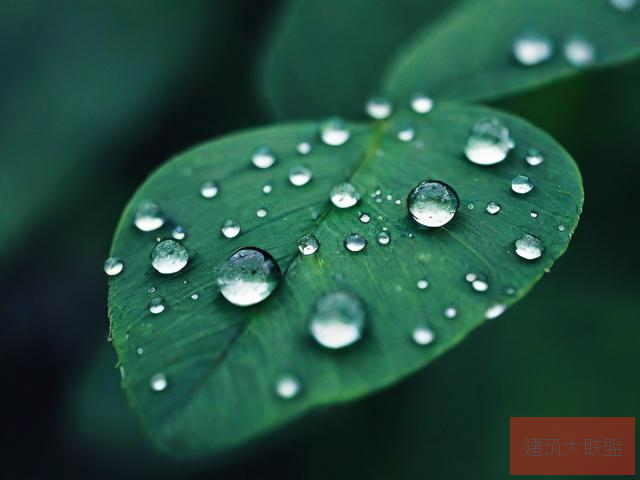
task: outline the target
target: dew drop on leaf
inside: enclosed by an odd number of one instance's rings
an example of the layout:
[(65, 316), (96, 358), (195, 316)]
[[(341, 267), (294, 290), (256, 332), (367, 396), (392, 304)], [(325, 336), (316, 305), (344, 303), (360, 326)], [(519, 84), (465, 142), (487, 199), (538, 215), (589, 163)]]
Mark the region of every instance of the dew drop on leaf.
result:
[(187, 250), (177, 242), (173, 240), (164, 240), (157, 244), (153, 249), (150, 256), (153, 268), (160, 273), (165, 274), (173, 274), (183, 269), (187, 264), (189, 257)]
[(338, 117), (331, 117), (320, 125), (320, 136), (323, 143), (332, 146), (338, 146), (342, 145), (348, 141), (350, 137), (350, 132), (344, 120)]
[(276, 160), (275, 156), (268, 147), (262, 146), (255, 151), (252, 156), (251, 159), (254, 166), (260, 169), (265, 169), (269, 168), (275, 164)]
[(412, 96), (410, 103), (412, 109), (415, 113), (425, 114), (431, 111), (433, 107), (433, 100), (425, 94), (421, 93), (417, 93)]
[(416, 284), (418, 288), (419, 289), (423, 290), (427, 288), (429, 284), (427, 280), (423, 279), (419, 279)]
[(447, 318), (451, 319), (456, 317), (458, 312), (456, 307), (452, 306), (448, 306), (444, 311), (444, 316)]
[(152, 390), (156, 392), (160, 392), (166, 389), (168, 385), (167, 379), (164, 373), (155, 373), (150, 379), (150, 386)]
[(506, 306), (502, 304), (495, 304), (487, 309), (485, 313), (485, 318), (488, 319), (494, 319), (501, 315), (506, 310)]
[(359, 252), (365, 248), (367, 244), (367, 240), (359, 234), (355, 233), (351, 233), (345, 237), (344, 241), (344, 245), (346, 249), (352, 252)]
[(530, 148), (527, 152), (525, 158), (526, 163), (532, 166), (537, 166), (543, 163), (544, 159), (543, 155), (539, 150), (534, 148)]
[(529, 192), (534, 188), (533, 184), (527, 176), (523, 175), (518, 175), (512, 179), (511, 184), (511, 188), (513, 192), (520, 194), (525, 194)]
[(271, 193), (273, 188), (271, 184), (265, 184), (262, 188), (262, 192), (265, 194), (267, 194)]
[(488, 203), (486, 207), (486, 211), (492, 215), (494, 215), (501, 211), (501, 206), (497, 203), (493, 201), (492, 201)]
[(134, 224), (140, 231), (148, 232), (156, 230), (163, 226), (165, 222), (165, 218), (158, 205), (151, 201), (146, 200), (139, 205), (135, 213)]
[(154, 315), (162, 313), (165, 309), (164, 300), (160, 297), (156, 297), (151, 300), (149, 304), (149, 309), (150, 313), (154, 314)]
[(468, 160), (476, 164), (485, 166), (497, 164), (505, 159), (510, 150), (514, 147), (514, 143), (510, 137), (509, 131), (498, 119), (482, 119), (475, 124), (469, 137), (465, 149), (465, 154)]
[(452, 220), (459, 206), (459, 201), (458, 196), (454, 189), (443, 182), (431, 180), (420, 182), (410, 193), (407, 200), (407, 207), (412, 219), (419, 225), (427, 227), (439, 227), (443, 226)]
[(373, 97), (367, 101), (365, 111), (371, 118), (380, 120), (388, 118), (392, 112), (392, 107), (391, 102), (387, 99), (383, 97)]
[(539, 258), (542, 254), (544, 250), (543, 241), (534, 236), (529, 234), (525, 234), (515, 241), (516, 253), (521, 258), (528, 260), (533, 260)]
[(229, 238), (234, 238), (240, 234), (241, 228), (240, 224), (237, 220), (229, 219), (222, 224), (221, 231), (224, 237)]
[(267, 216), (268, 212), (265, 208), (259, 208), (256, 212), (256, 216), (260, 218), (263, 218)]
[(421, 346), (425, 346), (430, 344), (435, 340), (435, 336), (432, 330), (426, 325), (422, 324), (415, 327), (412, 333), (412, 339), (414, 343)]
[(290, 170), (288, 178), (291, 184), (298, 187), (306, 185), (310, 181), (312, 177), (312, 173), (310, 169), (304, 166), (299, 165), (294, 167)]
[(546, 36), (537, 32), (529, 31), (521, 34), (514, 40), (512, 49), (514, 57), (521, 65), (528, 66), (537, 65), (549, 59), (553, 55), (554, 49), (551, 40)]
[(200, 193), (203, 198), (210, 199), (216, 197), (219, 191), (218, 184), (214, 181), (208, 181), (203, 183), (200, 189)]
[(104, 265), (104, 272), (109, 276), (113, 276), (117, 275), (122, 272), (124, 267), (124, 263), (119, 259), (114, 257), (110, 257), (105, 260)]
[(360, 195), (355, 186), (348, 182), (344, 182), (338, 184), (331, 189), (330, 196), (331, 201), (337, 208), (349, 208), (357, 204), (360, 199)]
[(366, 224), (370, 222), (371, 218), (369, 214), (367, 213), (361, 213), (359, 216), (359, 221), (362, 223)]
[(322, 346), (331, 349), (340, 349), (353, 344), (361, 339), (365, 324), (366, 310), (361, 300), (354, 294), (348, 292), (338, 291), (323, 296), (318, 299), (313, 308), (310, 319), (309, 328), (314, 339)]
[(301, 237), (298, 241), (298, 250), (305, 256), (314, 254), (319, 248), (319, 243), (316, 237), (311, 233)]
[(302, 155), (307, 155), (311, 152), (312, 148), (312, 146), (310, 142), (303, 141), (303, 142), (298, 143), (296, 147), (297, 152)]
[(390, 236), (387, 231), (383, 231), (377, 234), (377, 240), (380, 245), (388, 245), (390, 242)]
[(180, 226), (176, 226), (172, 231), (171, 234), (172, 238), (176, 240), (182, 240), (186, 237), (186, 233), (184, 229)]
[(288, 373), (280, 375), (276, 381), (275, 390), (278, 397), (288, 400), (297, 397), (301, 390), (301, 383), (297, 376)]
[(564, 44), (564, 55), (568, 62), (573, 66), (577, 68), (585, 67), (593, 63), (595, 55), (595, 50), (592, 44), (585, 39), (578, 37), (573, 37)]
[(628, 11), (630, 10), (636, 6), (638, 0), (609, 0), (609, 2), (614, 9), (621, 11)]

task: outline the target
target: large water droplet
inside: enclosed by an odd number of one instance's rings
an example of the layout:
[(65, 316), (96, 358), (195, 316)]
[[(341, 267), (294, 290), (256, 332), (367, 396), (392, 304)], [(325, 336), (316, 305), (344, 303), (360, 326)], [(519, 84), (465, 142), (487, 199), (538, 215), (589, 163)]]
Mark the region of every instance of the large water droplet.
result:
[(361, 338), (365, 324), (366, 310), (360, 299), (352, 293), (340, 291), (328, 294), (319, 298), (314, 307), (310, 320), (310, 331), (315, 340), (321, 345), (327, 348), (334, 349), (343, 348), (353, 344)]
[(221, 231), (224, 237), (229, 238), (234, 238), (240, 234), (241, 228), (240, 224), (237, 220), (229, 219), (222, 224)]
[(486, 207), (486, 211), (492, 215), (494, 215), (501, 211), (501, 206), (497, 203), (493, 201), (492, 201), (488, 203)]
[(412, 339), (417, 345), (424, 346), (431, 344), (434, 340), (435, 336), (432, 330), (426, 325), (419, 325), (415, 327), (412, 333)]
[(248, 306), (256, 304), (267, 298), (275, 289), (279, 283), (282, 275), (278, 263), (268, 252), (254, 247), (247, 247), (237, 251), (228, 258), (216, 271), (216, 282), (223, 296), (231, 303), (238, 306)]
[(147, 232), (156, 230), (163, 226), (165, 222), (165, 219), (158, 205), (151, 201), (146, 200), (139, 205), (135, 213), (134, 223), (137, 228), (142, 231)]
[(117, 275), (122, 272), (124, 267), (124, 263), (119, 259), (114, 257), (110, 257), (105, 260), (104, 265), (104, 272), (109, 276), (113, 276)]
[(203, 183), (200, 189), (201, 196), (208, 199), (213, 198), (218, 195), (219, 189), (218, 184), (214, 181), (208, 181)]
[(526, 163), (532, 166), (537, 166), (544, 162), (544, 158), (542, 154), (539, 150), (534, 148), (530, 148), (527, 152), (525, 159)]
[(433, 107), (433, 100), (425, 94), (421, 93), (417, 93), (412, 96), (410, 104), (411, 104), (411, 107), (416, 113), (425, 114), (431, 111)]
[(269, 148), (265, 146), (259, 148), (253, 153), (252, 158), (252, 162), (257, 168), (264, 169), (269, 168), (276, 162), (276, 158)]
[(291, 184), (298, 187), (306, 185), (310, 181), (312, 177), (312, 173), (310, 169), (304, 166), (297, 165), (292, 168), (289, 173), (289, 180)]
[(321, 139), (326, 145), (335, 146), (340, 146), (347, 142), (350, 137), (350, 132), (344, 120), (338, 117), (332, 117), (325, 121), (320, 127), (320, 133)]
[(390, 242), (390, 235), (385, 231), (381, 231), (377, 236), (378, 243), (381, 245), (388, 245)]
[(331, 202), (338, 208), (348, 208), (357, 204), (360, 199), (360, 195), (356, 187), (350, 183), (344, 182), (334, 186), (330, 193)]
[(638, 0), (609, 0), (609, 3), (616, 9), (620, 11), (628, 11), (635, 7), (637, 3)]
[(485, 313), (485, 318), (488, 319), (494, 319), (501, 315), (506, 310), (506, 306), (502, 304), (495, 304), (487, 309)]
[(301, 384), (299, 380), (295, 375), (286, 373), (279, 376), (276, 382), (275, 389), (276, 393), (280, 398), (287, 399), (293, 399), (300, 393), (301, 389)]
[(553, 45), (551, 41), (548, 37), (537, 32), (525, 32), (520, 35), (514, 40), (513, 47), (513, 53), (517, 61), (521, 64), (527, 66), (531, 66), (539, 64), (549, 59), (553, 53)]
[(475, 124), (469, 137), (465, 149), (465, 155), (471, 162), (480, 165), (491, 165), (496, 164), (504, 160), (509, 152), (514, 147), (514, 143), (510, 137), (508, 129), (497, 119), (483, 119)]
[(575, 67), (579, 68), (584, 67), (594, 62), (595, 50), (592, 44), (586, 40), (580, 37), (573, 37), (564, 44), (564, 54), (569, 63)]
[(371, 118), (376, 119), (384, 119), (390, 116), (392, 112), (392, 107), (391, 102), (387, 99), (383, 97), (373, 97), (367, 101), (366, 106), (366, 112)]
[(523, 175), (518, 175), (512, 179), (511, 186), (512, 191), (519, 194), (525, 194), (529, 192), (534, 188), (533, 184), (527, 176)]
[(304, 236), (298, 240), (298, 248), (301, 253), (306, 256), (314, 254), (319, 248), (319, 243), (316, 237), (311, 233)]
[(344, 240), (344, 244), (346, 249), (352, 252), (358, 252), (362, 250), (366, 247), (367, 243), (366, 239), (357, 233), (353, 233), (346, 236)]
[(151, 300), (149, 304), (149, 309), (150, 313), (155, 314), (153, 315), (162, 313), (165, 309), (164, 300), (160, 297), (156, 297)]
[(522, 258), (529, 260), (533, 260), (538, 258), (542, 255), (544, 248), (542, 240), (530, 234), (525, 234), (515, 241), (516, 254)]
[(459, 206), (459, 199), (454, 189), (443, 182), (431, 180), (420, 182), (410, 193), (407, 200), (407, 206), (412, 219), (421, 226), (432, 227), (440, 227), (452, 220)]
[(167, 379), (164, 373), (155, 373), (150, 379), (150, 386), (152, 390), (156, 392), (160, 392), (166, 389), (168, 385)]
[(164, 240), (157, 244), (153, 249), (150, 256), (152, 265), (159, 273), (166, 274), (172, 274), (177, 272), (184, 268), (188, 262), (189, 256), (187, 250), (177, 242), (173, 240)]

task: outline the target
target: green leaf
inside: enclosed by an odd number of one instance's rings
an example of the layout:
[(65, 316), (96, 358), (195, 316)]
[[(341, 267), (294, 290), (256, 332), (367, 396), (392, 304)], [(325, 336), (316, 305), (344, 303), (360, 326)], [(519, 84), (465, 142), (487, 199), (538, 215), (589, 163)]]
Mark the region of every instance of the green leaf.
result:
[[(584, 69), (617, 64), (637, 57), (640, 53), (640, 8), (623, 11), (615, 10), (607, 0), (525, 0), (521, 1), (501, 0), (484, 0), (464, 4), (441, 22), (427, 27), (411, 42), (400, 50), (388, 69), (383, 90), (397, 98), (405, 98), (418, 91), (425, 91), (439, 98), (472, 101), (492, 99), (534, 88), (575, 74)], [(532, 66), (523, 66), (516, 61), (512, 51), (513, 40), (526, 31), (535, 31), (548, 37), (554, 47), (554, 53), (548, 61)], [(564, 46), (571, 38), (579, 38), (588, 42), (594, 49), (593, 61), (589, 66), (575, 67), (565, 58)]]
[(215, 44), (209, 31), (224, 32), (224, 28), (211, 28), (223, 20), (224, 9), (196, 0), (177, 3), (166, 0), (137, 2), (135, 6), (123, 0), (106, 2), (1, 2), (0, 7), (0, 28), (3, 33), (0, 61), (4, 73), (0, 82), (0, 139), (2, 158), (0, 169), (0, 201), (5, 207), (0, 210), (0, 256), (4, 259), (21, 234), (49, 218), (62, 219), (55, 215), (55, 208), (68, 205), (70, 199), (81, 197), (103, 178), (100, 164), (114, 163), (114, 152), (145, 133), (161, 110), (160, 105), (175, 97), (174, 91), (195, 75), (193, 71), (205, 49), (209, 57)]
[[(244, 132), (208, 143), (182, 154), (155, 172), (138, 190), (122, 215), (111, 250), (126, 263), (123, 273), (109, 279), (109, 311), (113, 340), (125, 373), (124, 388), (151, 436), (164, 448), (183, 455), (202, 455), (236, 445), (320, 406), (351, 400), (389, 385), (429, 363), (464, 338), (474, 328), (484, 323), (487, 309), (497, 304), (509, 306), (522, 297), (565, 250), (580, 215), (583, 194), (579, 172), (571, 158), (553, 139), (521, 119), (486, 108), (441, 103), (428, 116), (402, 110), (388, 120), (370, 125), (351, 125), (351, 137), (343, 146), (326, 146), (315, 140), (309, 156), (298, 155), (294, 146), (302, 139), (315, 138), (317, 125), (309, 122), (278, 125)], [(242, 308), (229, 304), (215, 289), (215, 268), (240, 247), (260, 247), (275, 256), (285, 276), (271, 297), (254, 307)], [(364, 339), (341, 351), (330, 351), (315, 344), (308, 330), (308, 317), (319, 295), (346, 288), (358, 295), (366, 305), (367, 321)], [(186, 229), (184, 244), (192, 256), (186, 268), (175, 275), (160, 275), (151, 267), (149, 255), (158, 238), (168, 238), (171, 224), (151, 233), (140, 232), (131, 224), (137, 208), (146, 198), (157, 202), (168, 218)], [(457, 191), (461, 204), (455, 218), (441, 229), (418, 230), (407, 215), (405, 200), (411, 189), (425, 178), (445, 181)], [(475, 166), (463, 157), (463, 150), (472, 125), (486, 116), (499, 119), (509, 128), (517, 146), (505, 161), (492, 167)], [(359, 206), (340, 210), (331, 205), (328, 193), (333, 185), (348, 179), (364, 191)], [(527, 233), (544, 240), (545, 252), (537, 261), (525, 261), (514, 254), (514, 240)], [(304, 391), (295, 399), (281, 400), (273, 393), (277, 376), (288, 371), (300, 377)], [(271, 169), (257, 170), (249, 163), (252, 151), (267, 144), (279, 159)], [(290, 169), (301, 163), (313, 170), (313, 180), (303, 187), (293, 187), (286, 178)], [(411, 342), (411, 331), (421, 322), (428, 322), (436, 337), (432, 345), (420, 347)], [(301, 256), (297, 249), (297, 239), (312, 231), (321, 244), (315, 255)], [(370, 244), (360, 253), (346, 252), (342, 240), (353, 231), (365, 236)], [(516, 174), (528, 174), (536, 187), (526, 195), (513, 194), (509, 183)], [(244, 231), (231, 240), (221, 237), (219, 228), (226, 218), (238, 219)], [(464, 277), (469, 271), (486, 275), (490, 289), (482, 293), (474, 291)], [(221, 190), (214, 199), (200, 197), (199, 187), (207, 180), (218, 180)], [(531, 168), (522, 157), (532, 146), (545, 153), (544, 164)], [(399, 141), (395, 131), (407, 121), (414, 125), (416, 136), (412, 142)], [(151, 391), (150, 378), (159, 371), (165, 374), (169, 384), (163, 392)], [(147, 310), (151, 297), (163, 297), (166, 311), (154, 316)], [(378, 244), (375, 237), (386, 226), (392, 239), (387, 246)], [(484, 210), (489, 201), (500, 203), (503, 211), (493, 216)], [(459, 314), (454, 318), (445, 318), (443, 311), (454, 304)], [(372, 221), (365, 224), (358, 220), (358, 212), (369, 212)], [(428, 289), (420, 290), (415, 284), (421, 278), (429, 281)], [(273, 191), (265, 196), (261, 186), (272, 181)], [(267, 208), (267, 217), (255, 216), (258, 208)]]
[(277, 118), (315, 118), (337, 113), (355, 118), (363, 116), (366, 97), (376, 93), (386, 64), (397, 48), (428, 22), (436, 19), (459, 0), (366, 0), (328, 0), (321, 2), (310, 0), (288, 1), (274, 22), (266, 40), (257, 75), (257, 87), (267, 110)]

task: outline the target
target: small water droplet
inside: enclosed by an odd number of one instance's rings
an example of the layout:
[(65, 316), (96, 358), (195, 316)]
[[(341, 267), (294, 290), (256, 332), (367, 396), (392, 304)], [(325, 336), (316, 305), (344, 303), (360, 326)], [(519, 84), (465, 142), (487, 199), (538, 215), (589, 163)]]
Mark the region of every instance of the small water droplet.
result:
[(136, 351), (138, 355), (142, 355), (144, 353), (144, 349), (142, 347), (138, 347), (136, 350)]
[(303, 141), (303, 142), (298, 143), (296, 147), (297, 152), (302, 155), (307, 155), (311, 152), (312, 148), (312, 146), (310, 142)]
[(357, 233), (353, 233), (346, 236), (344, 240), (344, 245), (346, 249), (352, 252), (358, 252), (362, 250), (366, 247), (367, 243), (366, 239)]
[(399, 126), (397, 130), (397, 137), (400, 141), (404, 142), (408, 142), (414, 139), (415, 135), (415, 130), (410, 124), (404, 123)]
[(203, 183), (200, 189), (200, 193), (202, 197), (209, 199), (216, 197), (219, 191), (218, 184), (214, 181), (208, 181)]
[(309, 233), (298, 240), (298, 250), (305, 256), (314, 254), (318, 250), (319, 246), (319, 242), (313, 233)]
[(349, 346), (361, 339), (365, 324), (366, 312), (362, 301), (354, 294), (348, 292), (341, 291), (328, 294), (319, 298), (315, 305), (310, 318), (310, 332), (315, 340), (324, 347), (332, 349), (337, 349)]
[(312, 173), (310, 169), (304, 166), (297, 165), (292, 168), (289, 173), (289, 180), (291, 184), (298, 187), (306, 185), (310, 181), (312, 177)]
[(172, 231), (171, 235), (173, 239), (178, 240), (182, 240), (186, 237), (186, 233), (184, 229), (180, 226), (176, 226)]
[(485, 292), (489, 289), (489, 285), (486, 279), (482, 276), (477, 276), (475, 279), (470, 282), (473, 289), (477, 292)]
[(417, 93), (412, 96), (410, 104), (414, 112), (422, 114), (425, 114), (431, 111), (433, 107), (433, 100), (425, 94), (421, 93)]
[(418, 288), (419, 289), (423, 290), (427, 288), (429, 284), (427, 280), (423, 279), (419, 279), (416, 284)]
[(501, 211), (501, 206), (497, 203), (493, 201), (492, 201), (488, 203), (486, 207), (486, 211), (492, 215), (494, 215)]
[(538, 212), (534, 211), (532, 211), (531, 210), (530, 215), (533, 218), (537, 218), (538, 216)]
[(137, 228), (142, 231), (147, 232), (153, 231), (158, 229), (164, 225), (165, 219), (158, 205), (151, 201), (146, 200), (139, 205), (135, 213), (134, 223)]
[(482, 119), (475, 124), (469, 137), (465, 149), (465, 155), (470, 162), (480, 165), (492, 165), (503, 161), (507, 156), (510, 150), (514, 147), (514, 143), (510, 137), (509, 130), (499, 120), (495, 119)]
[(527, 176), (523, 175), (518, 175), (512, 179), (511, 184), (511, 188), (513, 192), (520, 194), (525, 194), (529, 192), (534, 188), (533, 184)]
[(509, 295), (510, 296), (514, 294), (515, 292), (515, 288), (511, 287), (506, 287), (505, 290), (505, 294)]
[(109, 276), (113, 276), (117, 275), (122, 272), (124, 267), (124, 263), (119, 259), (114, 257), (110, 257), (105, 260), (104, 265), (104, 272)]
[(156, 287), (152, 287), (154, 286), (150, 287), (149, 287), (147, 291), (150, 294), (155, 293), (156, 289)]
[(376, 119), (386, 119), (391, 115), (392, 111), (392, 107), (391, 102), (387, 99), (383, 97), (373, 97), (367, 101), (366, 106), (366, 112), (371, 118)]
[(357, 204), (360, 199), (360, 195), (355, 186), (348, 182), (344, 182), (338, 184), (331, 189), (330, 196), (331, 201), (337, 208), (348, 208)]
[(381, 245), (388, 245), (390, 242), (390, 235), (385, 231), (381, 231), (383, 232), (378, 233), (377, 238), (378, 243)]
[(451, 319), (456, 317), (458, 312), (457, 313), (457, 308), (453, 306), (448, 306), (444, 311), (444, 313), (445, 317)]
[(192, 293), (190, 296), (191, 299), (193, 300), (197, 300), (199, 299), (199, 295), (196, 293)]
[(521, 65), (528, 66), (537, 65), (549, 59), (553, 55), (554, 49), (551, 40), (546, 36), (534, 31), (529, 31), (521, 34), (514, 40), (512, 49), (514, 57)]
[(370, 222), (371, 218), (369, 214), (367, 213), (361, 213), (359, 217), (360, 222), (366, 224)]
[(465, 280), (468, 282), (472, 282), (476, 280), (477, 279), (477, 275), (474, 273), (470, 272), (465, 275)]
[(334, 146), (338, 146), (342, 145), (348, 141), (350, 137), (350, 132), (344, 120), (338, 117), (332, 117), (325, 121), (320, 127), (320, 136), (322, 141), (327, 145)]
[(470, 201), (467, 205), (467, 207), (469, 210), (473, 210), (475, 207), (475, 205), (471, 202)]
[(532, 166), (537, 166), (544, 162), (544, 157), (539, 150), (534, 148), (530, 148), (527, 152), (525, 158), (526, 163)]
[(271, 184), (265, 184), (262, 188), (262, 192), (265, 194), (267, 194), (271, 193), (273, 188)]
[(268, 212), (265, 208), (259, 208), (256, 212), (256, 216), (260, 218), (263, 218), (267, 216)]
[(150, 382), (150, 386), (152, 390), (156, 392), (160, 392), (166, 389), (168, 385), (167, 379), (164, 373), (156, 373), (151, 377)]
[(276, 381), (275, 389), (277, 396), (283, 399), (289, 400), (294, 398), (300, 393), (301, 389), (301, 383), (295, 375), (287, 373), (280, 375)]
[(506, 310), (506, 306), (502, 304), (495, 304), (487, 309), (485, 313), (485, 318), (488, 319), (494, 319), (501, 315)]
[(276, 161), (275, 155), (271, 152), (270, 148), (266, 146), (262, 146), (256, 150), (252, 155), (251, 159), (254, 166), (260, 169), (266, 169), (272, 167)]
[(222, 224), (221, 231), (224, 237), (229, 238), (234, 238), (240, 234), (241, 228), (240, 224), (237, 220), (229, 219)]
[(412, 338), (415, 344), (422, 346), (430, 345), (434, 340), (435, 336), (432, 330), (426, 325), (422, 324), (415, 327), (412, 333)]
[(564, 44), (564, 54), (568, 62), (573, 66), (579, 68), (584, 67), (593, 63), (595, 55), (595, 50), (592, 44), (585, 39), (580, 37), (573, 37)]
[(162, 298), (160, 297), (156, 297), (151, 300), (149, 304), (149, 311), (153, 314), (158, 314), (162, 313), (165, 309), (165, 306)]
[(275, 259), (266, 251), (251, 246), (237, 251), (218, 267), (216, 273), (216, 282), (223, 296), (231, 303), (238, 306), (248, 306), (256, 304), (267, 298), (279, 284), (282, 274), (279, 266)]
[(538, 258), (543, 254), (544, 249), (542, 240), (541, 240), (534, 236), (529, 234), (525, 234), (515, 241), (516, 254), (522, 258), (528, 260), (533, 260)]
[(173, 240), (164, 240), (157, 244), (151, 252), (151, 262), (154, 269), (163, 274), (173, 274), (183, 269), (187, 264), (189, 257), (187, 250), (177, 242)]
[(614, 9), (621, 11), (628, 11), (635, 7), (637, 3), (637, 0), (609, 0), (609, 2)]
[(410, 193), (407, 200), (407, 207), (412, 218), (417, 224), (427, 227), (440, 227), (452, 220), (459, 206), (459, 200), (455, 190), (443, 182), (431, 180), (420, 182)]
[(565, 226), (563, 225), (558, 225), (557, 229), (559, 229), (557, 230), (561, 232), (565, 231)]

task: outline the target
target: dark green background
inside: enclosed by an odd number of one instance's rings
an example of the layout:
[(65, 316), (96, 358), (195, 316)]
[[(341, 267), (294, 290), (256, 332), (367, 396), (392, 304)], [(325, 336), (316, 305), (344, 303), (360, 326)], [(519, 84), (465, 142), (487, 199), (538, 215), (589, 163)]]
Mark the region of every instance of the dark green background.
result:
[[(240, 128), (269, 121), (255, 97), (254, 65), (276, 4), (245, 1), (214, 2), (227, 9), (223, 45), (206, 45), (220, 39), (218, 14), (209, 12), (212, 29), (196, 59), (185, 64), (196, 70), (115, 137), (104, 138), (99, 150), (85, 158), (80, 179), (68, 184), (62, 196), (44, 198), (38, 222), (22, 230), (11, 250), (3, 252), (0, 348), (2, 356), (3, 458), (0, 469), (3, 478), (374, 478), (505, 478), (508, 474), (509, 416), (635, 416), (640, 409), (639, 352), (638, 200), (638, 136), (640, 120), (640, 63), (586, 75), (492, 105), (520, 114), (554, 136), (574, 156), (582, 171), (586, 195), (583, 217), (567, 253), (526, 298), (500, 318), (475, 331), (466, 341), (417, 375), (384, 392), (352, 404), (321, 411), (284, 432), (203, 465), (178, 464), (153, 453), (139, 431), (119, 388), (114, 354), (107, 342), (106, 283), (101, 269), (119, 214), (128, 198), (151, 169), (192, 144)], [(26, 21), (33, 23), (19, 36), (0, 33), (3, 51), (15, 62), (29, 62), (35, 47), (46, 40), (39, 25), (55, 26), (47, 10), (34, 8)], [(10, 164), (22, 161), (15, 152), (6, 153), (0, 143), (0, 185), (12, 181)], [(1, 75), (0, 90), (9, 97), (17, 79)], [(84, 80), (68, 71), (68, 95)], [(47, 136), (38, 134), (46, 125), (37, 124), (32, 142), (47, 142)], [(46, 51), (53, 61), (68, 53), (53, 46)], [(8, 202), (0, 207), (10, 214), (17, 206)], [(12, 118), (5, 116), (2, 123), (10, 126)]]

